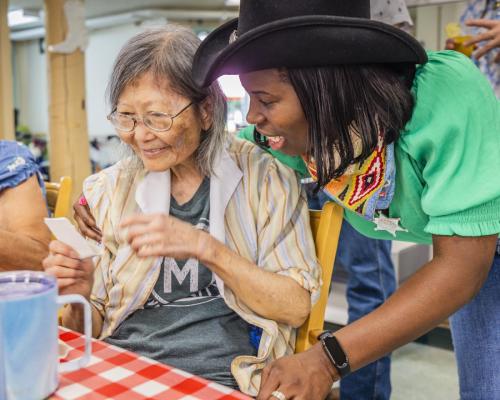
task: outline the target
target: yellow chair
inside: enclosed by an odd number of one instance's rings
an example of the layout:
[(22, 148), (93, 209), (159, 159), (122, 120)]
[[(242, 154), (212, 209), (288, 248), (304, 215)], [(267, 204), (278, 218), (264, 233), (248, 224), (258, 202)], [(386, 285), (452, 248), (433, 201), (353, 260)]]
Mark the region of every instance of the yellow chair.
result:
[(310, 210), (310, 221), (314, 239), (317, 257), (322, 268), (322, 283), (320, 299), (313, 307), (307, 321), (298, 329), (295, 351), (297, 353), (304, 351), (317, 342), (317, 337), (323, 330), (325, 312), (328, 299), (333, 268), (343, 216), (343, 211), (342, 207), (332, 202), (327, 202), (321, 211), (317, 210)]
[(71, 197), (72, 185), (72, 181), (71, 177), (67, 176), (63, 176), (59, 182), (45, 182), (47, 203), (53, 217), (63, 217), (67, 216), (69, 210)]

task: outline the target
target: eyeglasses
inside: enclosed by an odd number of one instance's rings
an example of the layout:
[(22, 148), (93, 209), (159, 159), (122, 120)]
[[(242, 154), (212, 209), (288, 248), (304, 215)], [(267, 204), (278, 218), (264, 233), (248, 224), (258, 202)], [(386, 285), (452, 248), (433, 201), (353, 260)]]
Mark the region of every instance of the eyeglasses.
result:
[(195, 103), (191, 102), (183, 108), (176, 114), (172, 116), (161, 112), (149, 112), (143, 116), (136, 116), (129, 114), (121, 113), (116, 110), (113, 111), (107, 118), (117, 130), (125, 132), (130, 132), (134, 131), (138, 122), (141, 120), (146, 127), (156, 132), (164, 132), (170, 130), (173, 124), (174, 119)]

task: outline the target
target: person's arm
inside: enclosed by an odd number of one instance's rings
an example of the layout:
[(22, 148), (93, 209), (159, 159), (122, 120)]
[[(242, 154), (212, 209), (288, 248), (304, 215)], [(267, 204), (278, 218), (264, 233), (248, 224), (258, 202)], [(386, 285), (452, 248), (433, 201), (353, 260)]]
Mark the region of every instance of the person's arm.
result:
[(201, 243), (199, 257), (200, 261), (217, 274), (232, 291), (252, 310), (265, 318), (270, 319), (296, 327), (301, 326), (309, 315), (311, 307), (310, 293), (289, 277), (266, 271), (236, 253), (207, 233), (201, 232)]
[[(500, 47), (500, 20), (486, 19), (474, 19), (466, 21), (466, 25), (483, 28), (487, 30), (480, 34), (474, 36), (463, 45), (468, 46), (484, 42), (474, 54), (475, 59), (479, 59), (492, 50)], [(500, 53), (495, 58), (494, 62), (500, 62)]]
[[(418, 337), (434, 327), (469, 301), (477, 294), (488, 275), (498, 235), (481, 237), (457, 237), (433, 236), (434, 258), (409, 279), (381, 306), (370, 314), (334, 333), (349, 358), (352, 372), (360, 368)], [(267, 400), (273, 390), (279, 389), (289, 397), (298, 399), (323, 400), (334, 380), (338, 380), (338, 374), (324, 354), (321, 344), (317, 344), (308, 351), (295, 356), (280, 359), (267, 367), (264, 373), (258, 400)], [(321, 374), (317, 371), (329, 371)], [(321, 377), (319, 382), (317, 376)]]
[(122, 228), (128, 228), (127, 240), (140, 257), (159, 256), (167, 256), (180, 259), (196, 258), (218, 275), (235, 294), (239, 298), (256, 313), (263, 317), (296, 327), (300, 326), (306, 319), (310, 311), (310, 293), (289, 277), (266, 271), (250, 261), (242, 257), (206, 232), (196, 229), (191, 225), (171, 216), (159, 214), (131, 216), (122, 222)]
[[(472, 299), (480, 289), (489, 273), (498, 235), (477, 238), (433, 236), (434, 258), (403, 284), (399, 290), (380, 307), (371, 314), (335, 334), (348, 353), (354, 370), (358, 369), (427, 332)], [(363, 351), (357, 350), (361, 339), (363, 344)], [(366, 335), (365, 329), (369, 330), (376, 335)]]
[(6, 189), (0, 193), (0, 271), (22, 269), (42, 270), (42, 260), (48, 255), (48, 245), (50, 241), (50, 233), (44, 222), (44, 217), (47, 217), (47, 208), (39, 185), (36, 176), (33, 176), (14, 188)]

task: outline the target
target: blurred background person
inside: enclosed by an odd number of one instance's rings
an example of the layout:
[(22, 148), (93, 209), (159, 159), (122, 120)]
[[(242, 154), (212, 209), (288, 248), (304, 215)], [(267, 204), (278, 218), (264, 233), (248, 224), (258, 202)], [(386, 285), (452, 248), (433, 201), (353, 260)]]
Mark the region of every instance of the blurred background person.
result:
[[(464, 47), (473, 46), (477, 47), (476, 51), (472, 54), (472, 59), (489, 80), (498, 99), (500, 96), (500, 0), (469, 0), (460, 20), (465, 34), (473, 36), (468, 41), (464, 43)], [(446, 43), (446, 49), (459, 49), (459, 47), (453, 39), (449, 39)]]
[(413, 22), (405, 2), (404, 0), (370, 0), (371, 14), (371, 19), (386, 23), (397, 27), (410, 33), (413, 26)]

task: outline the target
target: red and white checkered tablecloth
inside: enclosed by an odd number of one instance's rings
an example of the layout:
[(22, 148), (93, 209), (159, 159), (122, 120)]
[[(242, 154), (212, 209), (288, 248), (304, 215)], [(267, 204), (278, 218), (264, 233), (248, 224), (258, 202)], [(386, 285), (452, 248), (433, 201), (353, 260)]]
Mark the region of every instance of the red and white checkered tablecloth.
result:
[[(247, 400), (251, 398), (237, 391), (206, 380), (183, 371), (168, 366), (98, 340), (93, 340), (91, 360), (87, 366), (75, 372), (61, 374), (59, 388), (50, 399), (79, 400), (134, 400), (138, 399), (193, 400)], [(79, 334), (60, 327), (59, 338), (72, 348), (64, 362), (80, 357), (84, 351), (84, 338)]]

